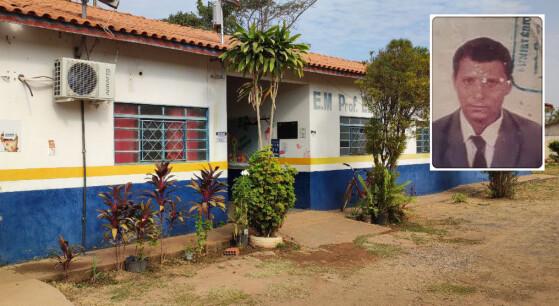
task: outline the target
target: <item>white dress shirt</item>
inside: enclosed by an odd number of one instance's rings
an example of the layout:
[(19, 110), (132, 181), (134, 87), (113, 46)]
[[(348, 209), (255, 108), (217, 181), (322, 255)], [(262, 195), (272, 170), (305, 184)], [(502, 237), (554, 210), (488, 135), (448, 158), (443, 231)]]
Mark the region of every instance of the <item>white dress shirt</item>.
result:
[[(485, 129), (480, 136), (483, 138), (486, 143), (485, 153), (485, 157), (488, 167), (491, 167), (495, 151), (495, 144), (498, 137), (499, 132), (502, 122), (503, 115), (501, 110), (501, 114), (499, 118), (487, 127)], [(466, 118), (462, 111), (460, 111), (460, 123), (462, 134), (464, 140), (467, 153), (467, 157), (469, 166), (472, 167), (474, 158), (477, 150), (476, 146), (470, 138), (471, 136), (475, 136), (477, 135)]]

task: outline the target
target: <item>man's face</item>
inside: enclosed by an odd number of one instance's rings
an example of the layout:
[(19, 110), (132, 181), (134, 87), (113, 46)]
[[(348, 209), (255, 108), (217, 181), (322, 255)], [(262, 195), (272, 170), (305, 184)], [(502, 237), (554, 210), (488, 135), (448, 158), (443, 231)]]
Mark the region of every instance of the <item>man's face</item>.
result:
[(484, 126), (487, 126), (500, 117), (504, 97), (511, 91), (511, 82), (507, 78), (504, 65), (501, 61), (481, 62), (477, 62), (467, 57), (461, 60), (454, 80), (454, 84), (462, 110), (468, 121), (477, 123)]

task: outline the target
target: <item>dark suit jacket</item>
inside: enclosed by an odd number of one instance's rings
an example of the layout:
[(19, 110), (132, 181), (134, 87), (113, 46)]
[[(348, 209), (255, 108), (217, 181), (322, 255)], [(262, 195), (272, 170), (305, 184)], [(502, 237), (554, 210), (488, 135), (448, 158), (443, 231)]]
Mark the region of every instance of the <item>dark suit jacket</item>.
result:
[[(540, 125), (530, 120), (503, 109), (503, 118), (495, 146), (495, 150), (492, 163), (489, 168), (539, 168), (542, 164), (542, 130)], [(465, 145), (462, 134), (460, 122), (460, 109), (453, 113), (434, 122), (432, 126), (433, 131), (432, 142), (432, 158), (433, 166), (437, 168), (468, 168), (467, 154)]]

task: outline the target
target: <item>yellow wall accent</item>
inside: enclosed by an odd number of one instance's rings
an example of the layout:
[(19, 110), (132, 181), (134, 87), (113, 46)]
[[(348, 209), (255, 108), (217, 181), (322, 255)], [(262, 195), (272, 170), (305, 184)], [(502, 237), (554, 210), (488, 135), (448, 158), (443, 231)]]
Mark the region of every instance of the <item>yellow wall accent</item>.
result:
[[(64, 167), (62, 168), (44, 168), (14, 169), (0, 170), (0, 181), (40, 180), (47, 179), (77, 178), (82, 177), (82, 167)], [(140, 165), (95, 166), (87, 168), (87, 176), (92, 177), (122, 175), (147, 174), (153, 170), (153, 164), (142, 164)], [(313, 165), (336, 164), (358, 162), (372, 162), (372, 155), (360, 155), (358, 156), (324, 157), (318, 158), (279, 158), (280, 163), (295, 165)], [(176, 163), (172, 165), (174, 172), (183, 172), (198, 171), (207, 166), (207, 163)], [(425, 159), (429, 158), (429, 153), (423, 154), (405, 154), (401, 156), (400, 160), (420, 159)], [(228, 163), (224, 161), (219, 162), (211, 162), (212, 166), (218, 166), (222, 169), (227, 169)]]
[[(41, 168), (19, 169), (14, 169), (0, 170), (0, 181), (38, 180), (45, 179), (78, 178), (83, 176), (83, 167), (64, 167), (62, 168)], [(139, 165), (124, 165), (87, 167), (87, 177), (122, 175), (145, 174), (153, 171), (154, 167), (153, 164), (143, 164)], [(198, 171), (207, 166), (206, 162), (198, 163), (176, 163), (172, 164), (173, 172), (183, 172)], [(227, 162), (223, 161), (219, 162), (210, 162), (213, 167), (219, 166), (222, 169), (227, 169)]]

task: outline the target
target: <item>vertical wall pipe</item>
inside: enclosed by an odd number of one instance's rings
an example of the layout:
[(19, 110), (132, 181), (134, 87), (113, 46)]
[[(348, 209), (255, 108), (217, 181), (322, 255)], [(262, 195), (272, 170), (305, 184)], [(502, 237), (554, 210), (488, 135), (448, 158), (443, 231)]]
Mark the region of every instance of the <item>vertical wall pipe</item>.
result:
[(82, 214), (82, 220), (81, 218), (82, 226), (82, 246), (86, 247), (86, 225), (87, 191), (87, 179), (86, 154), (85, 131), (85, 111), (84, 100), (80, 101), (81, 111), (81, 116), (82, 138), (82, 155), (83, 177), (83, 191)]

